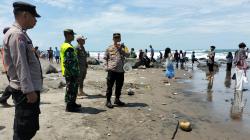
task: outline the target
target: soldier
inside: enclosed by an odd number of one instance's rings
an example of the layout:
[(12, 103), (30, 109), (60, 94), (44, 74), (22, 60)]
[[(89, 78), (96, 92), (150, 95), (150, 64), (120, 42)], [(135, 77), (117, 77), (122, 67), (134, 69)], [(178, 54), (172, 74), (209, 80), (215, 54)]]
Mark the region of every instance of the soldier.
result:
[(120, 33), (115, 33), (114, 32), (113, 37), (114, 44), (109, 46), (106, 51), (105, 54), (104, 58), (106, 61), (106, 69), (108, 73), (107, 78), (107, 88), (106, 95), (107, 99), (106, 106), (109, 108), (113, 108), (113, 106), (111, 102), (112, 90), (114, 83), (116, 83), (116, 87), (115, 92), (116, 97), (114, 103), (115, 104), (119, 106), (124, 106), (125, 104), (124, 102), (120, 101), (120, 97), (122, 88), (124, 81), (124, 72), (123, 68), (124, 64), (124, 59), (129, 56), (129, 52), (127, 47), (123, 45), (120, 44), (121, 40), (121, 36)]
[(84, 96), (88, 95), (83, 91), (83, 83), (87, 73), (88, 64), (87, 63), (87, 52), (86, 52), (84, 47), (85, 41), (88, 38), (84, 38), (84, 37), (80, 35), (76, 38), (78, 45), (77, 44), (76, 49), (79, 65), (80, 73), (78, 81), (79, 81), (79, 90), (78, 95), (80, 96)]
[(78, 87), (79, 66), (78, 64), (77, 55), (74, 48), (71, 44), (71, 43), (74, 39), (74, 31), (71, 29), (65, 29), (64, 32), (65, 42), (61, 45), (60, 54), (61, 59), (62, 75), (65, 77), (66, 81), (66, 90), (65, 97), (66, 107), (66, 111), (71, 112), (78, 112), (81, 106), (80, 104), (76, 104), (76, 99)]
[(36, 56), (33, 50), (33, 45), (31, 40), (27, 34), (26, 31), (33, 28), (37, 22), (36, 17), (41, 17), (36, 11), (36, 6), (23, 2), (13, 2), (15, 22), (4, 36), (3, 44), (4, 50), (4, 62), (7, 66), (7, 74), (10, 78), (10, 82), (9, 84), (13, 99), (15, 103), (14, 133), (13, 140), (29, 140), (35, 135), (37, 130), (39, 130), (40, 98), (40, 93), (42, 86), (42, 72), (39, 60)]

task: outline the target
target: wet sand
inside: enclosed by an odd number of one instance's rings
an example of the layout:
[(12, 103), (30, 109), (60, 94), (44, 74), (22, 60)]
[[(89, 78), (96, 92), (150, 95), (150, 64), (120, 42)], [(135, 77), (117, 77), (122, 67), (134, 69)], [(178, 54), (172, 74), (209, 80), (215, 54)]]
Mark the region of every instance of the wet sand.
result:
[[(211, 90), (207, 90), (208, 82), (205, 78), (205, 73), (197, 68), (193, 71), (177, 70), (177, 77), (182, 78), (171, 81), (170, 85), (164, 82), (165, 79), (163, 69), (142, 69), (134, 70), (125, 74), (125, 82), (123, 90), (122, 100), (128, 104), (124, 107), (116, 107), (113, 109), (108, 109), (104, 106), (105, 102), (106, 78), (106, 72), (95, 67), (91, 66), (88, 71), (85, 86), (85, 91), (89, 96), (77, 99), (77, 102), (82, 104), (82, 111), (78, 113), (71, 113), (65, 112), (64, 95), (64, 89), (57, 88), (58, 83), (63, 79), (60, 74), (55, 74), (45, 75), (44, 86), (44, 91), (41, 96), (41, 109), (42, 113), (40, 117), (40, 129), (33, 140), (107, 140), (162, 140), (171, 139), (173, 134), (178, 120), (189, 120), (192, 124), (193, 130), (190, 132), (185, 132), (179, 129), (175, 138), (179, 140), (233, 140), (237, 139), (246, 140), (250, 137), (248, 133), (249, 125), (249, 105), (247, 101), (243, 111), (242, 120), (234, 120), (230, 118), (231, 98), (234, 98), (233, 81), (230, 88), (225, 88), (224, 83), (225, 73), (222, 65), (219, 72), (215, 75), (214, 82)], [(4, 108), (0, 107), (0, 139), (7, 140), (12, 139), (12, 131), (14, 108)], [(7, 84), (7, 80), (4, 75), (0, 75), (1, 81), (0, 88), (2, 91)], [(127, 90), (130, 86), (134, 89), (135, 95), (131, 96), (127, 95)], [(249, 98), (248, 90), (243, 93), (243, 100)], [(48, 63), (42, 61), (43, 69)], [(193, 75), (191, 80), (189, 75)], [(7, 101), (12, 104), (12, 100)]]

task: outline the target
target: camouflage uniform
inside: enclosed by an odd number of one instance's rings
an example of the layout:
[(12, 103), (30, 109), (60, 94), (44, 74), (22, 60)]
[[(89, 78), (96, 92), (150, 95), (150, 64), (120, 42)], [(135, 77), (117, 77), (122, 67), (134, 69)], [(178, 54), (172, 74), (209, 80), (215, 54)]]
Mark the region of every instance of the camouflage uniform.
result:
[(86, 53), (85, 48), (78, 45), (76, 48), (77, 56), (78, 58), (80, 73), (78, 81), (79, 79), (79, 86), (82, 90), (83, 86), (83, 83), (87, 73), (88, 64), (87, 63), (87, 51)]
[(74, 49), (72, 48), (68, 48), (65, 52), (65, 56), (64, 63), (65, 71), (64, 75), (66, 80), (66, 85), (65, 102), (68, 104), (75, 104), (78, 89), (78, 85), (79, 67), (77, 57)]

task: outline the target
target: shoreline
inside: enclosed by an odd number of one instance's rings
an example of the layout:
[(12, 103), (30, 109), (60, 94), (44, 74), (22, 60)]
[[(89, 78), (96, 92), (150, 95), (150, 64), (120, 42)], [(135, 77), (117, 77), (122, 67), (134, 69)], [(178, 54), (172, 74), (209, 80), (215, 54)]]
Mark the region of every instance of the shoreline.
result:
[[(163, 69), (148, 68), (150, 69), (140, 69), (134, 70), (125, 74), (125, 82), (122, 93), (121, 99), (128, 104), (124, 107), (116, 107), (112, 109), (105, 108), (106, 72), (102, 70), (89, 69), (87, 75), (84, 88), (86, 92), (89, 96), (77, 99), (77, 102), (82, 104), (83, 108), (81, 113), (71, 113), (65, 112), (64, 95), (64, 89), (57, 88), (58, 82), (63, 79), (60, 75), (60, 73), (47, 75), (44, 82), (44, 91), (41, 95), (41, 101), (40, 129), (34, 138), (34, 140), (54, 139), (67, 140), (69, 139), (74, 140), (84, 139), (89, 140), (115, 140), (119, 139), (126, 140), (158, 140), (171, 139), (177, 123), (176, 119), (187, 120), (191, 122), (193, 129), (191, 132), (185, 132), (179, 129), (175, 138), (180, 139), (204, 140), (211, 139), (248, 139), (249, 135), (247, 129), (242, 129), (242, 122), (229, 121), (219, 115), (214, 114), (213, 104), (203, 99), (206, 92), (202, 91), (206, 86), (205, 84), (201, 91), (192, 85), (194, 81), (199, 84), (203, 84), (207, 81), (199, 81), (199, 74), (203, 75), (203, 71), (197, 70), (193, 71), (177, 70), (176, 75), (181, 78), (170, 82), (170, 85), (163, 82), (165, 80)], [(0, 132), (1, 138), (8, 140), (12, 138), (12, 126), (13, 122), (14, 108), (4, 108), (0, 107), (0, 126), (6, 126)], [(131, 96), (127, 95), (127, 90), (131, 85), (136, 95)], [(3, 89), (6, 83), (6, 81), (0, 83), (0, 88)], [(49, 63), (42, 61), (43, 68)], [(0, 78), (8, 80), (1, 73)], [(195, 92), (205, 92), (201, 94), (195, 94)], [(12, 103), (11, 98), (7, 102)], [(189, 74), (193, 76), (191, 80)], [(214, 93), (214, 99), (216, 94)]]

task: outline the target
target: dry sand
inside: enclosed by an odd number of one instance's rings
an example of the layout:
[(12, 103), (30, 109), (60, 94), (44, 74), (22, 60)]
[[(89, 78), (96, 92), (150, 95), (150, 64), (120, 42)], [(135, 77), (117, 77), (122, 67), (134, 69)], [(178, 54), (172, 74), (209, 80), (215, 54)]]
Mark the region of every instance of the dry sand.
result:
[[(122, 93), (123, 94), (121, 100), (128, 104), (124, 107), (116, 107), (109, 109), (105, 107), (106, 75), (105, 71), (96, 69), (96, 67), (92, 66), (88, 69), (84, 90), (89, 96), (77, 99), (77, 102), (83, 106), (80, 113), (73, 113), (65, 112), (64, 95), (64, 88), (58, 88), (58, 83), (64, 78), (59, 74), (55, 74), (45, 75), (44, 84), (44, 89), (41, 95), (41, 103), (40, 128), (33, 140), (38, 140), (166, 140), (171, 139), (177, 123), (176, 119), (183, 120), (189, 120), (192, 124), (193, 130), (190, 132), (185, 132), (179, 129), (175, 138), (177, 140), (234, 140), (239, 139), (244, 140), (248, 140), (250, 135), (247, 130), (239, 130), (241, 123), (235, 122), (228, 122), (212, 113), (210, 106), (207, 102), (200, 99), (202, 95), (194, 95), (186, 93), (184, 89), (189, 89), (192, 87), (187, 83), (176, 82), (181, 80), (171, 81), (170, 85), (163, 82), (165, 79), (162, 69), (142, 69), (134, 70), (125, 74), (125, 81)], [(4, 108), (0, 107), (0, 140), (11, 140), (13, 132), (13, 123), (14, 107), (8, 108)], [(182, 70), (177, 70), (177, 77), (184, 79), (189, 79), (189, 72)], [(1, 81), (0, 86), (0, 90), (4, 90), (7, 83), (6, 75), (0, 74)], [(130, 86), (134, 89), (135, 95), (131, 96), (127, 95), (127, 90)], [(41, 61), (45, 69), (47, 62)], [(13, 104), (10, 98), (7, 103)], [(53, 64), (58, 68), (60, 66)], [(1, 70), (2, 65), (0, 65)]]

